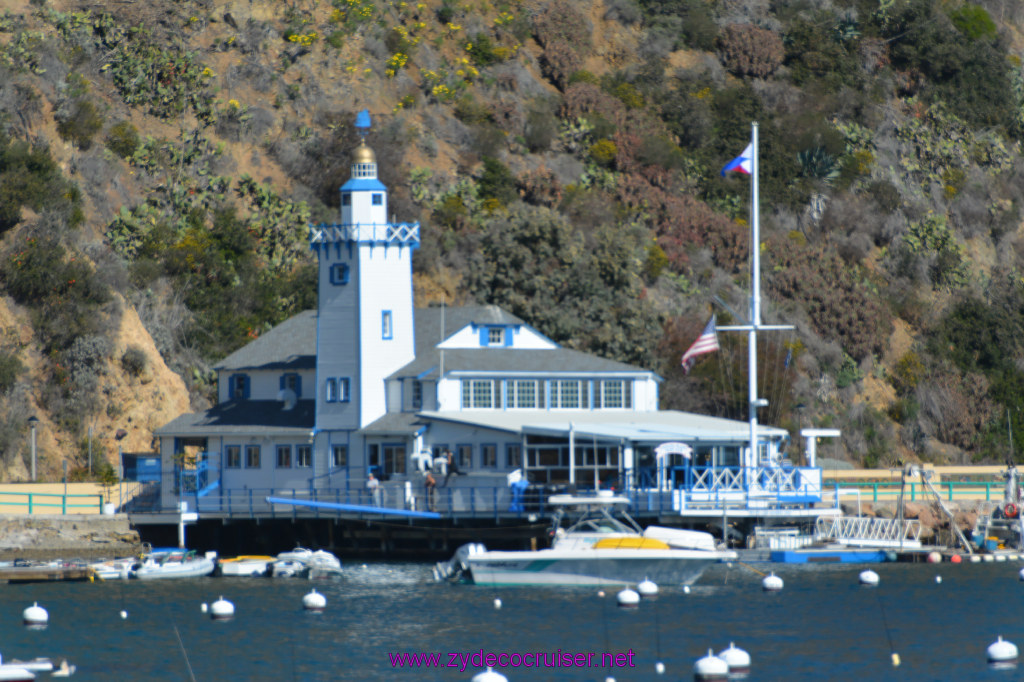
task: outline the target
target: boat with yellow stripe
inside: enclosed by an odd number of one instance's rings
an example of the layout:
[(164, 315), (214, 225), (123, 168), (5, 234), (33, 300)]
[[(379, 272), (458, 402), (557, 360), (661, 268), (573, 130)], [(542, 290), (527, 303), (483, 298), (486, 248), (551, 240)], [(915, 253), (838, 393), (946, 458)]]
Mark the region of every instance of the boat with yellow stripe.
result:
[(692, 584), (710, 564), (737, 559), (734, 551), (717, 549), (712, 535), (704, 532), (654, 526), (643, 529), (627, 514), (630, 499), (605, 492), (594, 496), (578, 495), (555, 495), (547, 502), (556, 509), (552, 526), (552, 547), (533, 551), (490, 551), (478, 543), (463, 545), (449, 562), (438, 563), (434, 572), (437, 580), (465, 580), (485, 585), (634, 585), (646, 579), (665, 584)]

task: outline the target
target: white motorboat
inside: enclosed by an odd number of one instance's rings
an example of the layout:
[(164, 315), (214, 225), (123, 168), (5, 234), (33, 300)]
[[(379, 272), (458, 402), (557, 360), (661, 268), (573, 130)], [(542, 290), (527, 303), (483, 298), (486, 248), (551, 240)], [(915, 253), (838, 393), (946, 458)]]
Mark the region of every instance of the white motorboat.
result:
[(141, 565), (133, 570), (133, 576), (139, 579), (157, 579), (199, 577), (211, 574), (215, 567), (215, 559), (211, 556), (200, 556), (193, 550), (178, 550), (173, 552), (159, 553), (155, 552), (147, 556)]
[(43, 658), (39, 657), (26, 661), (21, 661), (14, 659), (7, 662), (0, 662), (0, 681), (5, 682), (28, 680), (32, 680), (36, 679), (36, 673), (45, 672), (51, 672), (55, 669), (52, 661), (48, 658)]
[(341, 563), (336, 556), (323, 550), (315, 551), (299, 547), (293, 550), (279, 554), (271, 567), (272, 577), (307, 577), (311, 579), (335, 577), (341, 575)]
[(275, 562), (275, 557), (263, 555), (241, 555), (236, 557), (227, 558), (218, 560), (218, 573), (223, 576), (232, 576), (255, 577), (268, 575), (271, 564)]
[(116, 559), (98, 562), (90, 564), (96, 578), (103, 580), (128, 579), (133, 569), (138, 563), (137, 558), (119, 558)]
[[(654, 526), (642, 530), (625, 510), (629, 505), (628, 498), (604, 494), (593, 497), (570, 495), (552, 496), (547, 503), (557, 508), (552, 527), (553, 547), (534, 551), (491, 551), (476, 543), (461, 546), (452, 561), (439, 563), (433, 572), (437, 580), (468, 580), (477, 584), (492, 585), (634, 585), (646, 579), (663, 584), (692, 584), (710, 564), (737, 559), (736, 551), (716, 549), (713, 536), (708, 533)], [(566, 528), (560, 527), (567, 514), (575, 520)]]

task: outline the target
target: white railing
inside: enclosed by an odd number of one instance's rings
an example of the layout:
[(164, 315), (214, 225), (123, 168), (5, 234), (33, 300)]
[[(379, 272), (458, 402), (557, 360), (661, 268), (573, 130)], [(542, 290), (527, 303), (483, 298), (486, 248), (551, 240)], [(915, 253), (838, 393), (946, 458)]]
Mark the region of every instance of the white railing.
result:
[(902, 520), (871, 517), (838, 517), (830, 518), (818, 517), (815, 526), (815, 535), (818, 540), (852, 544), (890, 545), (894, 546), (906, 541), (919, 542), (922, 527), (918, 520), (908, 519)]

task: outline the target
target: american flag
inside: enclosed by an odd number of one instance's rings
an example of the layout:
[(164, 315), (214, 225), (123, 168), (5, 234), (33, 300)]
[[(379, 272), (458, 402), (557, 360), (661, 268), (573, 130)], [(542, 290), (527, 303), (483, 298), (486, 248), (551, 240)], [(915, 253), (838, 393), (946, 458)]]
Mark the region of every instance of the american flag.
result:
[(688, 373), (692, 367), (697, 356), (719, 350), (720, 347), (717, 338), (715, 320), (715, 316), (713, 315), (698, 338), (686, 351), (683, 355), (681, 363), (684, 373)]

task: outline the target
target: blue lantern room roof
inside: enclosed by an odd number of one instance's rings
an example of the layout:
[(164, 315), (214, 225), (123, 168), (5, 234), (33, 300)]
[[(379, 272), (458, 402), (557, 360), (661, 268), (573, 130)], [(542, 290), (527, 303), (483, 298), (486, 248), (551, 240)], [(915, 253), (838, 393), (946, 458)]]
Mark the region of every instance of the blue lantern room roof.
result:
[(354, 178), (349, 180), (341, 186), (340, 191), (387, 191), (386, 186), (377, 179), (361, 178)]

